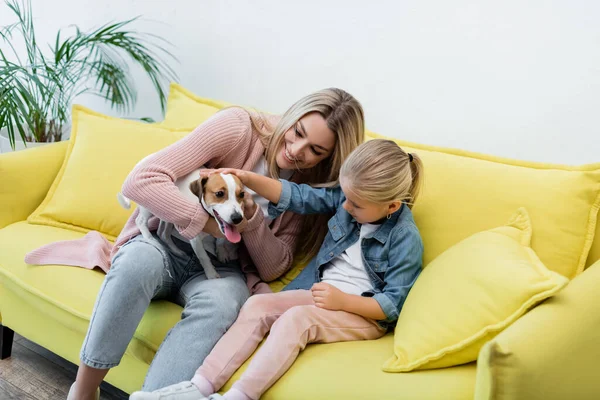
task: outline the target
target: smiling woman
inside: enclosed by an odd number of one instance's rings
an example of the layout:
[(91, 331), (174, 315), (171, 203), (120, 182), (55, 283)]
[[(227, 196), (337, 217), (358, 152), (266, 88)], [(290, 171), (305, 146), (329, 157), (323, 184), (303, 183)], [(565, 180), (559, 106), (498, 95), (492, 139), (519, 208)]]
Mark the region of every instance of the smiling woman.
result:
[(326, 120), (318, 113), (314, 112), (308, 114), (303, 117), (291, 128), (285, 133), (284, 140), (284, 144), (276, 159), (278, 164), (281, 169), (295, 169), (299, 170), (313, 167), (323, 160), (330, 156), (335, 146), (336, 136), (328, 126)]

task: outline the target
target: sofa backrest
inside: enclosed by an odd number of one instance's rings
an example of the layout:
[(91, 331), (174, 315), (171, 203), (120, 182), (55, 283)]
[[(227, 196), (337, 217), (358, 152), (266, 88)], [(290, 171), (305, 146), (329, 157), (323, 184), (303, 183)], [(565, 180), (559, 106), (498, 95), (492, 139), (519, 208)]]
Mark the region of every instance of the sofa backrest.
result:
[[(595, 220), (600, 204), (600, 163), (576, 167), (517, 161), (458, 150), (423, 145), (392, 139), (407, 151), (415, 152), (423, 159), (425, 182), (423, 191), (413, 211), (425, 245), (424, 261), (425, 265), (449, 247), (472, 234), (505, 224), (519, 207), (525, 207), (531, 218), (533, 230), (532, 247), (547, 267), (571, 279), (584, 269), (596, 230)], [(592, 257), (600, 258), (600, 236), (597, 235)], [(368, 131), (366, 140), (384, 137)]]
[(598, 218), (596, 226), (595, 236), (587, 261), (586, 267), (588, 267), (596, 262), (600, 260), (600, 214), (596, 217)]

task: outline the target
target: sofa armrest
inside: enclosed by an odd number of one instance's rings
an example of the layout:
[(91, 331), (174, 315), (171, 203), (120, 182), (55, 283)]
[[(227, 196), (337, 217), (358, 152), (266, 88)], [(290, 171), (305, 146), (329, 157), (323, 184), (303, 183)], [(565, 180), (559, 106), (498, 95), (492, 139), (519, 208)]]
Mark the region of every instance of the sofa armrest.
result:
[(583, 400), (600, 398), (600, 378), (598, 366), (600, 359), (600, 260), (574, 279), (558, 294), (529, 312), (484, 346), (479, 354), (475, 395), (476, 400), (490, 399), (499, 400), (545, 400), (574, 399)]
[(26, 219), (42, 202), (62, 165), (69, 141), (63, 141), (25, 150), (0, 154), (0, 229), (12, 223)]

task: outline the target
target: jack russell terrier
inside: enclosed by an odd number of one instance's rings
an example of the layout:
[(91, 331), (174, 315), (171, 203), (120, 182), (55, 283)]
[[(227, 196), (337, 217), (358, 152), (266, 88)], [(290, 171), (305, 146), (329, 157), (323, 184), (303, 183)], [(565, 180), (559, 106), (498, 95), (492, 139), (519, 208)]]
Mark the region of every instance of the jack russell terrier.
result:
[[(211, 235), (203, 232), (191, 239), (190, 243), (202, 266), (208, 279), (220, 278), (216, 271), (205, 249), (206, 244), (214, 248), (214, 253), (222, 263), (237, 258), (237, 244), (242, 238), (235, 226), (241, 223), (244, 219), (243, 205), (244, 195), (244, 186), (236, 176), (228, 174), (213, 174), (206, 178), (199, 179), (199, 168), (174, 182), (186, 199), (187, 198), (195, 202), (200, 201), (206, 212), (217, 220), (220, 230), (227, 240), (217, 239), (210, 244), (203, 240)], [(174, 227), (172, 223), (161, 220), (157, 233), (161, 240), (176, 254), (184, 254), (173, 242), (171, 235)], [(153, 214), (147, 209), (138, 204), (139, 212), (135, 221), (143, 237), (148, 240), (155, 240), (148, 228), (148, 220)], [(117, 198), (122, 207), (129, 209), (132, 201), (119, 192)]]

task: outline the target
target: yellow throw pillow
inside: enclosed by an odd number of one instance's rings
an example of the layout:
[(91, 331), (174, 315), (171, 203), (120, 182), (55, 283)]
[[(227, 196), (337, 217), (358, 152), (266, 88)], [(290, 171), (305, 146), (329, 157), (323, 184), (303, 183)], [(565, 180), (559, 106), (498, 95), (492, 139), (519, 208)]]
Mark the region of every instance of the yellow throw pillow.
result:
[(100, 114), (81, 106), (75, 105), (72, 114), (72, 131), (64, 162), (45, 199), (29, 217), (28, 222), (35, 224), (54, 226), (85, 232), (95, 230), (105, 234), (111, 241), (117, 237), (133, 210), (124, 210), (118, 203), (116, 195), (120, 190), (125, 179), (136, 163), (144, 157), (173, 143), (185, 136), (189, 130), (180, 131), (172, 130), (153, 124), (115, 118)]
[(167, 104), (167, 109), (165, 118), (159, 125), (166, 128), (175, 129), (186, 129), (191, 131), (221, 109), (230, 106), (230, 103), (203, 98), (196, 95), (176, 83), (171, 83)]
[(600, 222), (597, 222), (596, 226), (596, 230), (593, 243), (590, 250), (587, 261), (586, 266), (586, 268), (590, 266), (596, 262), (600, 260)]
[[(415, 152), (423, 159), (425, 175), (424, 189), (414, 207), (413, 212), (424, 243), (424, 262), (425, 266), (444, 251), (461, 240), (488, 227), (501, 225), (519, 207), (526, 207), (537, 233), (532, 240), (532, 247), (542, 261), (549, 269), (571, 278), (582, 272), (594, 237), (598, 212), (600, 208), (600, 163), (572, 167), (568, 166), (512, 160), (464, 151), (417, 144), (392, 139), (407, 151)], [(383, 137), (367, 131), (367, 138)]]
[(562, 289), (568, 282), (566, 278), (547, 269), (530, 246), (532, 229), (527, 212), (522, 207), (507, 225), (475, 234), (448, 249), (434, 260), (424, 269), (411, 290), (400, 314), (394, 334), (394, 355), (384, 365), (383, 370), (387, 372), (405, 372), (417, 369), (427, 369), (447, 367), (475, 361), (482, 346), (539, 302), (552, 296)]
[(569, 283), (567, 287), (556, 296), (540, 305), (483, 346), (478, 357), (474, 400), (516, 400), (521, 399), (536, 400), (565, 399), (590, 400), (600, 398), (600, 381), (598, 377), (598, 359), (600, 359), (600, 314), (597, 309), (600, 302), (600, 260)]

